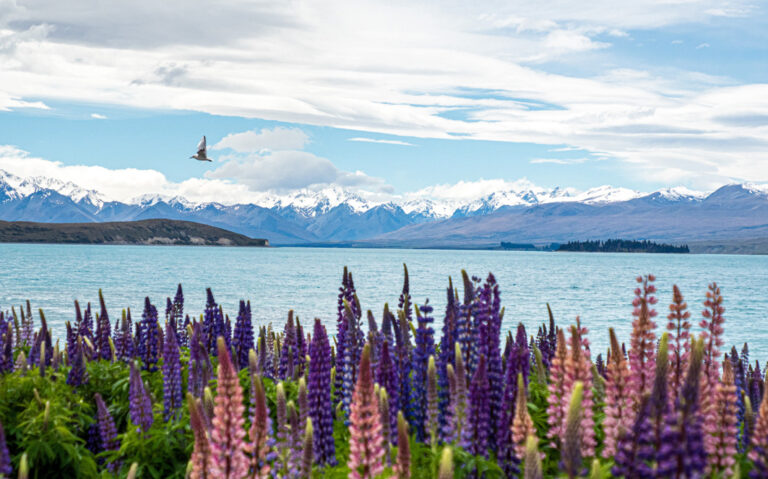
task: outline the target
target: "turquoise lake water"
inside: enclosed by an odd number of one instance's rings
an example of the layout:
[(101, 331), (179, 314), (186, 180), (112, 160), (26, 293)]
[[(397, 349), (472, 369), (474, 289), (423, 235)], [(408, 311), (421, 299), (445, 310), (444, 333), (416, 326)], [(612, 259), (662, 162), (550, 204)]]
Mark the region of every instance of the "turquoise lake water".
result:
[(199, 315), (205, 306), (205, 287), (212, 287), (216, 299), (234, 321), (238, 299), (251, 299), (255, 324), (283, 324), (288, 310), (294, 309), (305, 325), (318, 316), (335, 333), (336, 298), (344, 264), (352, 270), (361, 304), (379, 319), (385, 301), (395, 306), (402, 286), (402, 262), (408, 264), (413, 300), (420, 305), (427, 297), (435, 308), (437, 330), (445, 305), (445, 290), (450, 275), (460, 283), (461, 268), (478, 277), (493, 271), (500, 285), (506, 330), (523, 321), (531, 335), (547, 317), (545, 303), (549, 302), (560, 325), (566, 325), (579, 315), (588, 328), (594, 355), (606, 348), (608, 327), (615, 327), (621, 341), (629, 341), (634, 280), (638, 274), (651, 273), (657, 275), (659, 326), (664, 327), (673, 283), (680, 287), (698, 324), (708, 282), (717, 281), (725, 298), (725, 336), (727, 347), (748, 341), (754, 359), (768, 359), (768, 256), (621, 254), (379, 249), (249, 248), (0, 244), (0, 309), (7, 310), (30, 298), (34, 309), (42, 308), (56, 335), (63, 338), (64, 322), (74, 319), (73, 301), (98, 303), (98, 289), (102, 287), (113, 322), (123, 308), (130, 307), (134, 320), (140, 318), (144, 296), (148, 296), (163, 315), (166, 297), (174, 295), (177, 283), (182, 282), (185, 295), (185, 311)]

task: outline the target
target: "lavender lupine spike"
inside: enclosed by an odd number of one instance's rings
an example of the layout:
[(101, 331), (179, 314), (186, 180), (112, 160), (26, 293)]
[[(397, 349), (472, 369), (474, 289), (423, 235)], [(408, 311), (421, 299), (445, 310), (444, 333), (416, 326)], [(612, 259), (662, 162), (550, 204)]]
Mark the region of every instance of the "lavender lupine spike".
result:
[[(501, 317), (503, 313), (501, 309), (499, 287), (493, 274), (489, 273), (487, 278), (480, 291), (478, 299), (478, 320), (481, 334), (479, 344), (482, 354), (486, 354), (486, 359), (489, 388), (489, 398), (490, 414), (493, 419), (502, 416), (504, 385), (504, 371), (502, 363), (500, 339), (501, 335)], [(498, 429), (499, 424), (497, 420), (492, 420), (490, 427), (489, 445), (493, 451), (497, 451), (499, 445), (509, 443), (505, 440), (509, 429), (509, 422), (504, 422), (502, 430)]]
[(415, 339), (416, 346), (413, 353), (412, 382), (410, 403), (411, 411), (409, 415), (414, 421), (413, 426), (417, 440), (424, 442), (428, 437), (425, 428), (427, 417), (427, 372), (429, 357), (435, 353), (434, 336), (434, 331), (431, 325), (433, 319), (430, 315), (433, 309), (426, 301), (425, 304), (417, 309), (417, 316), (418, 326)]
[[(398, 310), (397, 328), (395, 328), (396, 344), (396, 352), (395, 356), (396, 368), (399, 378), (411, 378), (412, 360), (411, 327), (407, 316), (403, 310)], [(410, 419), (410, 412), (409, 403), (411, 396), (411, 380), (400, 380), (396, 406), (398, 410), (402, 410), (408, 419)]]
[(134, 340), (132, 333), (132, 322), (129, 308), (122, 317), (120, 335), (121, 339), (120, 344), (120, 348), (118, 352), (118, 358), (123, 361), (126, 362), (132, 361), (136, 354)]
[(313, 444), (315, 455), (315, 460), (320, 466), (336, 464), (333, 434), (333, 410), (331, 398), (331, 380), (330, 347), (326, 331), (320, 320), (316, 318), (312, 340), (309, 350), (310, 359), (308, 377), (308, 391), (309, 415), (314, 425)]
[(240, 479), (248, 473), (249, 462), (244, 452), (245, 440), (243, 395), (238, 376), (232, 361), (224, 338), (220, 337), (217, 342), (219, 363), (218, 368), (217, 388), (211, 437), (211, 472), (214, 477), (225, 479)]
[(488, 458), (488, 443), (490, 426), (489, 405), (489, 390), (485, 357), (481, 355), (469, 388), (466, 425), (462, 433), (462, 447), (472, 454)]
[(270, 472), (269, 457), (272, 440), (271, 436), (272, 429), (270, 416), (263, 384), (261, 376), (251, 374), (251, 378), (253, 402), (253, 409), (249, 437), (251, 441), (250, 449), (251, 453), (250, 468), (254, 478), (266, 478)]
[(744, 431), (743, 427), (745, 412), (744, 396), (746, 393), (746, 377), (741, 360), (735, 346), (733, 346), (730, 354), (727, 358), (730, 362), (734, 377), (734, 385), (736, 389), (735, 393), (736, 397), (736, 408), (737, 414), (736, 418), (737, 438), (737, 448), (739, 452), (744, 452), (744, 445), (743, 437)]
[(510, 349), (506, 364), (505, 377), (504, 381), (505, 385), (501, 409), (496, 417), (496, 424), (498, 448), (498, 459), (509, 478), (518, 473), (518, 465), (521, 455), (524, 450), (524, 443), (527, 433), (518, 438), (519, 446), (516, 454), (511, 435), (518, 393), (518, 374), (522, 377), (524, 386), (526, 384), (530, 369), (530, 351), (524, 326), (520, 323), (518, 327), (515, 341), (510, 344)]
[(248, 366), (248, 354), (250, 350), (254, 348), (254, 338), (250, 306), (250, 302), (246, 305), (245, 300), (240, 300), (239, 307), (239, 311), (235, 326), (233, 340), (233, 345), (235, 352), (235, 357), (236, 366), (241, 370)]
[(194, 443), (192, 455), (190, 459), (190, 473), (189, 477), (192, 479), (214, 479), (215, 477), (211, 473), (212, 454), (208, 432), (203, 413), (197, 399), (190, 394), (187, 394), (187, 401), (190, 414), (190, 425), (194, 435)]
[(0, 422), (0, 477), (10, 477), (13, 471), (11, 460), (8, 448), (4, 430), (2, 422)]
[(358, 378), (350, 411), (350, 452), (348, 464), (350, 470), (349, 479), (373, 479), (383, 472), (383, 460), (384, 452), (380, 418), (377, 401), (374, 391), (373, 377), (370, 364), (370, 346), (366, 345), (363, 349), (360, 360)]
[(176, 332), (173, 327), (170, 321), (166, 325), (166, 339), (164, 344), (162, 373), (163, 375), (164, 420), (167, 421), (176, 415), (182, 406), (182, 385), (180, 355)]
[(160, 352), (158, 315), (156, 307), (152, 305), (148, 297), (146, 296), (144, 310), (140, 324), (141, 338), (141, 345), (139, 351), (143, 369), (152, 372), (157, 370), (157, 364), (159, 360)]
[(137, 432), (142, 432), (146, 434), (152, 426), (154, 420), (151, 399), (142, 379), (138, 368), (134, 362), (131, 362), (129, 391), (130, 407), (130, 415), (131, 421), (137, 428)]
[[(97, 420), (99, 433), (101, 442), (100, 447), (102, 451), (114, 451), (120, 449), (120, 442), (117, 436), (117, 432), (114, 420), (108, 410), (100, 394), (96, 393), (94, 397), (97, 405)], [(108, 465), (109, 470), (113, 473), (117, 472), (118, 464), (112, 463)]]
[(473, 322), (476, 290), (466, 271), (462, 269), (462, 277), (464, 288), (464, 298), (463, 303), (459, 308), (459, 314), (457, 318), (457, 341), (461, 348), (464, 363), (470, 374), (474, 371), (474, 362), (476, 354), (476, 328)]
[(187, 346), (188, 337), (187, 334), (186, 324), (184, 324), (184, 299), (182, 285), (179, 283), (177, 287), (177, 291), (173, 300), (173, 317), (176, 325), (179, 345), (182, 346)]
[(336, 365), (336, 378), (335, 387), (336, 395), (335, 402), (339, 403), (343, 401), (342, 391), (342, 387), (344, 363), (344, 359), (346, 352), (347, 334), (348, 320), (345, 313), (344, 301), (347, 300), (348, 295), (349, 281), (348, 282), (349, 274), (346, 265), (343, 270), (342, 285), (339, 289), (337, 309), (337, 321), (336, 348), (338, 361)]

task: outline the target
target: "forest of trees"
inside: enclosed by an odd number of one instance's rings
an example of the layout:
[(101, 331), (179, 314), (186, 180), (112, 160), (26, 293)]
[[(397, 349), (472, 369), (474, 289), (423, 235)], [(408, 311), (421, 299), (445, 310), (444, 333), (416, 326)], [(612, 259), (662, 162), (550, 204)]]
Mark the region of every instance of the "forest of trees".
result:
[(560, 245), (557, 251), (583, 252), (634, 252), (657, 253), (690, 253), (689, 249), (687, 245), (677, 245), (657, 243), (647, 240), (640, 241), (636, 240), (610, 239), (603, 241), (599, 240), (589, 241), (573, 241)]

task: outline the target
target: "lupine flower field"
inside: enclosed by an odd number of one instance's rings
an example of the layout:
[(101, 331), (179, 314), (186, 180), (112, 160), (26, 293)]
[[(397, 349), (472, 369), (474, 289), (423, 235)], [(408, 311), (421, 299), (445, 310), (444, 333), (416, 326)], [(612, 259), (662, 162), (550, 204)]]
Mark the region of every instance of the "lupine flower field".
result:
[[(209, 289), (202, 314), (185, 304), (182, 286), (162, 305), (147, 297), (142, 312), (112, 308), (100, 291), (97, 303), (75, 303), (65, 338), (53, 338), (43, 311), (34, 311), (29, 302), (0, 311), (0, 478), (77, 478), (112, 477), (220, 479), (263, 478), (539, 478), (548, 477), (631, 478), (768, 477), (768, 398), (760, 362), (750, 357), (747, 344), (732, 348), (724, 345), (725, 310), (720, 290), (714, 282), (689, 305), (680, 290), (657, 292), (652, 274), (637, 278), (637, 289), (624, 298), (634, 306), (616, 315), (632, 322), (632, 336), (619, 339), (613, 330), (589, 332), (574, 314), (572, 322), (557, 324), (550, 310), (537, 330), (502, 330), (503, 309), (500, 288), (492, 274), (480, 279), (462, 272), (461, 285), (448, 284), (446, 311), (434, 311), (428, 300), (420, 303), (412, 296), (406, 268), (402, 294), (378, 314), (364, 308), (356, 294), (352, 273), (345, 269), (338, 295), (335, 330), (328, 332), (319, 319), (299, 318), (289, 311), (284, 325), (263, 324), (249, 302), (241, 300), (238, 311), (224, 312)], [(608, 351), (591, 351), (589, 334), (608, 335)], [(435, 331), (434, 317), (442, 316), (441, 331)]]

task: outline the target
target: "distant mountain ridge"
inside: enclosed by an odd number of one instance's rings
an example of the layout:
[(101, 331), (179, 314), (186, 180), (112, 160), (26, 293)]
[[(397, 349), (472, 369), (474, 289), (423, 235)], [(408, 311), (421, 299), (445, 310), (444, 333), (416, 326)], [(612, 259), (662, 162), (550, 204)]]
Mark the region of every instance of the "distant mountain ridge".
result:
[[(230, 230), (251, 237), (267, 238), (274, 244), (294, 244), (348, 242), (372, 245), (415, 246), (443, 245), (447, 246), (496, 244), (500, 241), (547, 242), (619, 237), (661, 240), (717, 239), (768, 236), (768, 187), (747, 184), (725, 186), (710, 194), (692, 191), (682, 187), (664, 189), (648, 194), (627, 189), (605, 186), (579, 192), (571, 188), (542, 188), (524, 180), (516, 182), (510, 188), (492, 191), (481, 197), (468, 199), (436, 198), (425, 195), (409, 195), (390, 201), (372, 201), (354, 192), (335, 187), (315, 191), (303, 190), (287, 195), (261, 194), (255, 202), (241, 204), (197, 203), (181, 197), (146, 195), (124, 202), (111, 200), (101, 193), (77, 185), (42, 176), (22, 178), (0, 170), (0, 220), (74, 223), (141, 220), (161, 218), (192, 221)], [(706, 212), (703, 223), (711, 226), (706, 232), (694, 225), (688, 229), (693, 238), (672, 230), (686, 231), (686, 225)], [(720, 224), (714, 221), (722, 212), (725, 216)]]

